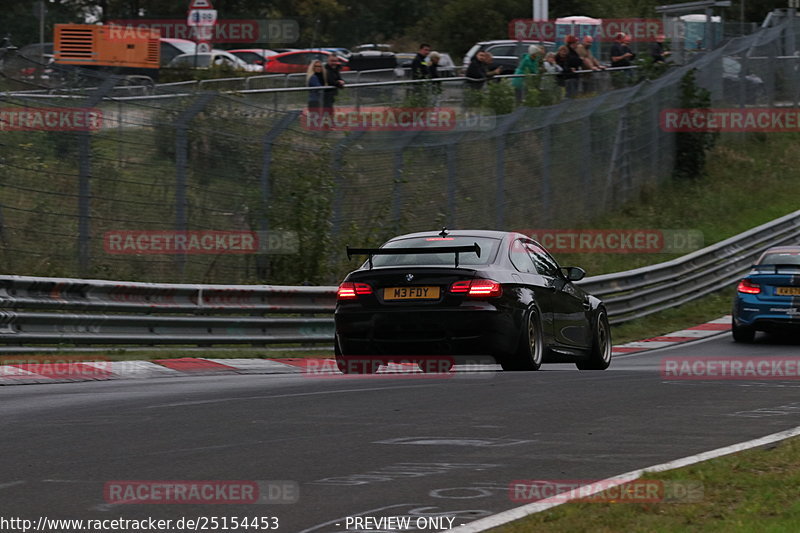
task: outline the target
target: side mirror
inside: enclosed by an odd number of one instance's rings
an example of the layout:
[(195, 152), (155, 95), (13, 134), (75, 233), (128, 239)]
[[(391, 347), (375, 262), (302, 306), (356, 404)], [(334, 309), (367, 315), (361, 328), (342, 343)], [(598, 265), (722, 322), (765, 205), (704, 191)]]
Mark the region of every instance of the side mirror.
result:
[(578, 267), (562, 267), (562, 271), (564, 272), (566, 278), (570, 281), (579, 281), (585, 277), (586, 273), (582, 268)]

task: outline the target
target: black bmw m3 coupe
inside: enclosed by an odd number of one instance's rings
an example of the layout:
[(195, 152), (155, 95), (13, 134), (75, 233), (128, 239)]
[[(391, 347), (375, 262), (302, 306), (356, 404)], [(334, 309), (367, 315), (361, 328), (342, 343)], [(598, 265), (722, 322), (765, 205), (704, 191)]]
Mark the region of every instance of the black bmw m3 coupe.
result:
[(367, 258), (360, 268), (348, 274), (338, 289), (335, 316), (335, 350), (338, 367), (345, 373), (374, 373), (381, 364), (392, 362), (415, 362), (425, 371), (440, 372), (462, 363), (499, 363), (504, 370), (538, 370), (543, 363), (572, 362), (581, 370), (602, 370), (608, 368), (611, 358), (611, 339), (607, 313), (601, 301), (574, 284), (586, 275), (579, 267), (560, 267), (553, 257), (537, 242), (520, 233), (495, 231), (443, 230), (403, 235), (393, 238), (378, 248), (347, 248), (348, 257), (362, 256)]

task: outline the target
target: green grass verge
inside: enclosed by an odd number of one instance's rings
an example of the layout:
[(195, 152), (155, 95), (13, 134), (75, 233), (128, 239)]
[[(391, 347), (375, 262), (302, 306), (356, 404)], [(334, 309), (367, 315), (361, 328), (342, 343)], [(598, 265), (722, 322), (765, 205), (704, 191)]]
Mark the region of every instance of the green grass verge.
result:
[(569, 503), (491, 530), (495, 533), (560, 532), (676, 532), (796, 532), (800, 523), (800, 501), (797, 497), (797, 491), (800, 486), (800, 438), (793, 438), (765, 447), (738, 453), (668, 472), (645, 474), (642, 479), (681, 482), (703, 483), (703, 497), (692, 503)]
[[(702, 231), (706, 246), (723, 240), (797, 210), (800, 206), (800, 182), (797, 178), (797, 163), (800, 159), (800, 134), (777, 134), (750, 135), (730, 134), (722, 139), (708, 155), (707, 177), (691, 180), (675, 180), (657, 189), (647, 191), (639, 201), (631, 202), (612, 212), (593, 220), (576, 229), (685, 229)], [(556, 254), (561, 265), (578, 265), (584, 268), (589, 276), (622, 271), (669, 260), (679, 256), (668, 254)]]
[(731, 287), (717, 292), (675, 308), (656, 313), (643, 318), (630, 321), (620, 325), (612, 326), (612, 336), (613, 344), (616, 345), (662, 335), (714, 320), (730, 313), (735, 289)]

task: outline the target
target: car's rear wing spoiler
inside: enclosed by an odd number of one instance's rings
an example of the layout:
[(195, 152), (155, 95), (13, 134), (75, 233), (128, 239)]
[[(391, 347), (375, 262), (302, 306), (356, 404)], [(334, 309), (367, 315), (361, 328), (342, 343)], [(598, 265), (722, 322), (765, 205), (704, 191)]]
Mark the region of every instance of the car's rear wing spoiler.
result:
[(783, 264), (766, 265), (768, 264), (760, 265), (754, 265), (755, 270), (764, 269), (774, 269), (774, 273), (778, 274), (779, 269), (800, 269), (800, 264), (792, 263), (787, 263)]
[(373, 269), (373, 255), (379, 255), (427, 254), (454, 253), (455, 257), (455, 267), (459, 267), (459, 253), (475, 253), (479, 258), (481, 254), (480, 246), (476, 243), (472, 245), (456, 246), (409, 247), (407, 248), (354, 248), (346, 247), (348, 260), (354, 255), (367, 255), (370, 269)]

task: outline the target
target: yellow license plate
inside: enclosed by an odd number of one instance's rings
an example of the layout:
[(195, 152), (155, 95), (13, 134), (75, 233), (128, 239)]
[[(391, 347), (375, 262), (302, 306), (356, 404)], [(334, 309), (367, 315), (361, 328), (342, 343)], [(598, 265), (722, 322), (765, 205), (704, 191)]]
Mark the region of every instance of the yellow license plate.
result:
[(410, 287), (396, 287), (384, 288), (384, 300), (410, 300), (433, 299), (438, 299), (440, 295), (440, 288), (433, 286), (414, 286)]
[(790, 296), (800, 296), (800, 287), (779, 287), (775, 290), (777, 295)]

